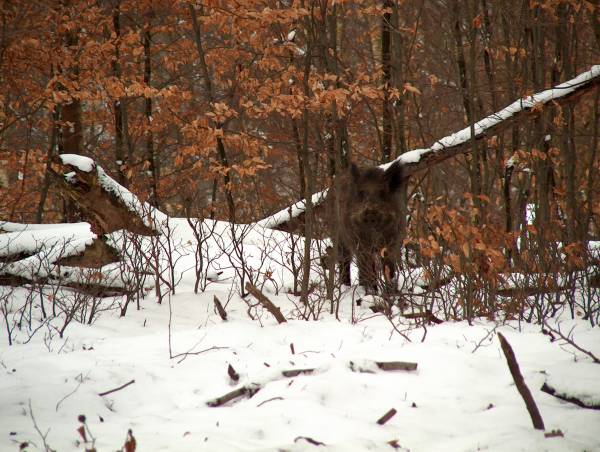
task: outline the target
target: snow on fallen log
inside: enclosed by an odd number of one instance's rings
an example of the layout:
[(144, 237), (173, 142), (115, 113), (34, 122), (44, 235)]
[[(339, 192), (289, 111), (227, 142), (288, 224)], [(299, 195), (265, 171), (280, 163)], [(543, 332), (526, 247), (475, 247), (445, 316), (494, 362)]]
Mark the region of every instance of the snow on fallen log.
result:
[[(210, 400), (205, 403), (210, 407), (220, 407), (230, 402), (243, 397), (251, 398), (268, 383), (286, 378), (293, 378), (302, 375), (311, 375), (328, 370), (328, 366), (320, 368), (309, 368), (282, 370), (271, 370), (260, 379), (239, 387), (223, 395)], [(418, 363), (398, 361), (383, 362), (368, 360), (360, 360), (358, 361), (350, 361), (347, 366), (352, 372), (367, 373), (374, 373), (378, 371), (416, 371)]]
[(591, 409), (600, 410), (600, 367), (597, 363), (581, 361), (558, 367), (549, 371), (541, 390), (546, 393), (567, 402), (572, 403), (581, 407)]
[[(470, 151), (469, 145), (473, 139), (478, 140), (497, 134), (525, 114), (536, 115), (540, 113), (542, 106), (550, 102), (561, 104), (570, 100), (582, 94), (600, 83), (600, 65), (595, 65), (589, 70), (568, 81), (554, 87), (520, 99), (501, 110), (484, 118), (473, 125), (445, 137), (437, 141), (431, 146), (427, 148), (413, 150), (403, 154), (396, 159), (380, 166), (384, 170), (395, 163), (400, 163), (404, 168), (404, 175), (409, 176), (455, 156)], [(274, 228), (300, 215), (305, 210), (306, 200), (302, 200), (256, 223), (267, 228)], [(325, 197), (327, 190), (313, 194), (313, 205), (319, 204)], [(471, 128), (475, 132), (473, 137)]]
[[(55, 283), (69, 287), (99, 289), (116, 289), (122, 291), (128, 288), (125, 282), (131, 280), (130, 270), (114, 260), (116, 256), (107, 254), (110, 247), (92, 231), (90, 223), (36, 224), (23, 224), (7, 222), (0, 222), (0, 280), (10, 283), (21, 283), (32, 281), (43, 283)], [(91, 249), (93, 254), (90, 259), (85, 259), (86, 253)]]
[(121, 229), (126, 229), (137, 234), (148, 235), (162, 231), (163, 225), (168, 221), (168, 216), (146, 202), (142, 202), (139, 198), (108, 175), (103, 168), (90, 158), (74, 154), (61, 154), (52, 169), (52, 173), (62, 194), (73, 201), (83, 212), (87, 220), (91, 222), (93, 230), (100, 234), (106, 234)]
[(86, 245), (90, 245), (97, 236), (91, 230), (90, 224), (85, 222), (76, 223), (48, 224), (24, 224), (8, 222), (0, 222), (0, 231), (5, 231), (0, 236), (0, 259), (21, 254), (30, 255), (44, 249), (48, 251), (60, 247), (63, 258), (81, 253)]
[[(306, 200), (304, 199), (260, 221), (256, 222), (256, 225), (266, 228), (274, 228), (298, 216), (305, 211), (306, 205)], [(313, 195), (312, 198), (313, 205), (319, 205), (325, 198), (328, 191), (327, 189)]]

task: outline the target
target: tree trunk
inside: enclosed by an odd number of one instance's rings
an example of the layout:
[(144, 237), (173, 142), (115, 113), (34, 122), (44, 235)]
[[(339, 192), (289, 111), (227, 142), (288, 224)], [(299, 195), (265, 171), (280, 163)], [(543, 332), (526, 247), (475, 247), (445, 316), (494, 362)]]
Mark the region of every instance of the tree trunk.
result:
[[(211, 104), (215, 103), (215, 98), (211, 79), (207, 63), (206, 62), (205, 53), (202, 41), (202, 31), (193, 5), (190, 3), (188, 7), (192, 22), (196, 47), (199, 57), (199, 61), (202, 72), (208, 98)], [(224, 188), (227, 202), (230, 222), (235, 222), (235, 205), (231, 189), (230, 165), (229, 164), (225, 147), (221, 138), (217, 136), (217, 155), (221, 164), (225, 170), (223, 178), (224, 184)], [(217, 129), (221, 129), (224, 125), (219, 123), (215, 125)]]
[[(146, 118), (146, 125), (147, 129), (146, 134), (146, 169), (147, 173), (150, 178), (150, 190), (149, 203), (155, 207), (159, 207), (158, 183), (160, 177), (159, 175), (158, 160), (155, 155), (154, 140), (152, 129), (152, 119), (153, 107), (152, 98), (147, 96), (144, 103), (145, 105), (144, 113)], [(144, 83), (147, 87), (151, 86), (152, 73), (151, 56), (151, 39), (150, 24), (148, 24), (143, 34), (144, 60)]]
[[(128, 181), (124, 170), (126, 167), (127, 159), (125, 153), (124, 126), (124, 116), (123, 112), (124, 108), (122, 99), (118, 99), (113, 102), (115, 134), (115, 161), (117, 168), (117, 181), (122, 185), (128, 187)], [(113, 70), (113, 75), (116, 80), (120, 80), (121, 75), (120, 54), (121, 24), (120, 26), (120, 0), (117, 0), (117, 3), (113, 10), (113, 24), (115, 35), (115, 54), (112, 66)]]

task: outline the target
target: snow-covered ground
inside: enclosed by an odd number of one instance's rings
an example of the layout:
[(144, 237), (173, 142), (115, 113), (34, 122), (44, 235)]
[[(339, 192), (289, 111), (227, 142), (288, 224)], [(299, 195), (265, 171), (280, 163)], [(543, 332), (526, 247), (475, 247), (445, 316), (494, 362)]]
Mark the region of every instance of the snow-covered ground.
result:
[[(391, 443), (410, 451), (536, 450), (585, 451), (600, 450), (600, 411), (580, 408), (539, 391), (546, 381), (596, 403), (600, 397), (600, 366), (580, 352), (549, 340), (536, 325), (510, 323), (500, 326), (488, 321), (448, 323), (424, 328), (411, 328), (409, 320), (396, 318), (394, 326), (385, 316), (373, 314), (366, 302), (352, 308), (357, 292), (348, 288), (342, 300), (339, 322), (324, 309), (318, 321), (299, 320), (299, 299), (285, 293), (290, 281), (283, 233), (269, 231), (266, 238), (255, 225), (243, 239), (246, 263), (261, 275), (264, 292), (290, 321), (280, 324), (250, 297), (245, 301), (239, 297), (239, 283), (224, 254), (214, 262), (206, 292), (194, 294), (194, 237), (185, 221), (175, 220), (174, 242), (184, 255), (176, 264), (177, 295), (166, 296), (160, 306), (150, 292), (137, 311), (132, 303), (125, 318), (116, 310), (103, 312), (91, 326), (72, 322), (61, 339), (54, 330), (44, 327), (26, 343), (28, 335), (15, 331), (15, 343), (10, 347), (5, 334), (0, 337), (0, 451), (17, 451), (22, 441), (30, 444), (27, 450), (43, 450), (42, 433), (49, 447), (59, 451), (82, 450), (92, 444), (81, 444), (78, 416), (84, 414), (98, 452), (121, 449), (130, 428), (140, 451), (216, 451), (393, 450)], [(510, 374), (495, 333), (500, 330), (510, 342), (545, 422), (546, 432), (560, 429), (564, 436), (548, 437), (534, 428)], [(579, 345), (600, 356), (600, 329), (590, 327), (588, 321), (564, 319), (560, 325), (563, 332), (574, 328), (574, 337)], [(261, 387), (251, 398), (243, 397), (217, 408), (206, 403), (250, 383)], [(371, 364), (375, 361), (406, 361), (419, 363), (416, 371), (379, 371)], [(10, 295), (13, 309), (24, 304), (31, 292), (20, 287)], [(213, 307), (214, 295), (225, 305), (229, 320), (223, 322)], [(312, 368), (314, 373), (285, 378), (281, 371)], [(393, 407), (398, 412), (382, 426), (376, 422)], [(209, 256), (219, 254), (217, 241), (207, 247)], [(229, 364), (240, 376), (236, 383), (228, 374)], [(134, 380), (130, 385), (104, 396), (98, 395)], [(227, 225), (218, 223), (219, 237), (226, 237)], [(52, 300), (45, 298), (47, 312)], [(359, 367), (373, 372), (356, 372)], [(103, 303), (119, 302), (108, 298)]]

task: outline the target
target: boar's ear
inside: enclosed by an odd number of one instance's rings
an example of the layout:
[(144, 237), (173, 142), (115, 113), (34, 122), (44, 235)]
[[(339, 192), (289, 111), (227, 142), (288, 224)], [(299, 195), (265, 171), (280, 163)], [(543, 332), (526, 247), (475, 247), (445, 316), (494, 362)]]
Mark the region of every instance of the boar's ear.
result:
[(403, 183), (404, 179), (403, 173), (404, 173), (402, 164), (396, 162), (389, 167), (385, 172), (385, 175), (389, 185), (389, 189), (391, 193), (392, 193), (399, 189)]

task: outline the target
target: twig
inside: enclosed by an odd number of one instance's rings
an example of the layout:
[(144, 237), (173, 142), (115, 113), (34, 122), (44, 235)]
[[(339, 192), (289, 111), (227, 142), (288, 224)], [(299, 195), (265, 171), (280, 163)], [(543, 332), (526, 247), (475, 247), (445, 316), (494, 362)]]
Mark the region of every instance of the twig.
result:
[(519, 367), (516, 357), (512, 348), (508, 342), (499, 331), (497, 334), (510, 371), (517, 388), (526, 405), (528, 411), (532, 420), (534, 428), (540, 430), (545, 430), (544, 423), (538, 408), (528, 387), (527, 386), (521, 373)]
[(496, 331), (497, 327), (498, 326), (493, 326), (495, 327), (490, 330), (486, 330), (487, 334), (477, 343), (475, 347), (471, 352), (471, 353), (475, 353), (483, 344), (485, 341), (489, 339), (490, 343), (493, 339), (492, 334)]
[(560, 337), (563, 340), (577, 350), (586, 355), (592, 359), (595, 364), (600, 364), (600, 359), (593, 354), (593, 353), (589, 351), (584, 349), (575, 343), (573, 339), (571, 339), (571, 334), (565, 335), (559, 328), (555, 329), (549, 326), (547, 322), (544, 322), (544, 326), (549, 330)]
[(29, 399), (28, 402), (29, 409), (29, 413), (36, 431), (42, 439), (44, 447), (45, 452), (54, 452), (54, 450), (50, 448), (46, 441), (46, 438), (50, 430), (49, 428), (44, 435), (43, 433), (42, 433), (35, 419), (32, 408), (31, 403), (31, 399)]
[(276, 396), (278, 397), (275, 397), (265, 400), (257, 405), (257, 407), (259, 407), (269, 402), (277, 400), (284, 400), (283, 397)]
[(319, 446), (323, 445), (323, 446), (327, 445), (325, 443), (315, 440), (309, 437), (303, 436), (299, 436), (294, 439), (294, 443), (298, 442), (298, 440), (302, 440), (301, 439), (306, 441), (312, 445)]
[(180, 363), (188, 356), (199, 355), (210, 351), (227, 349), (230, 347), (217, 346), (213, 346), (199, 351), (194, 352), (188, 351), (190, 352), (185, 352), (177, 354), (171, 356), (171, 360), (176, 358), (181, 357), (183, 358), (177, 362)]
[(245, 289), (259, 301), (275, 318), (279, 324), (284, 323), (287, 321), (281, 312), (279, 308), (272, 303), (263, 293), (249, 282), (246, 282)]
[(134, 381), (136, 380), (132, 380), (116, 388), (104, 392), (99, 394), (99, 396), (105, 396), (107, 395), (123, 389), (128, 386), (136, 382)]
[(63, 398), (58, 401), (55, 407), (55, 411), (58, 412), (59, 407), (61, 403), (76, 392), (84, 381), (84, 378), (82, 374), (79, 374), (81, 378), (81, 379), (75, 389), (63, 397)]

